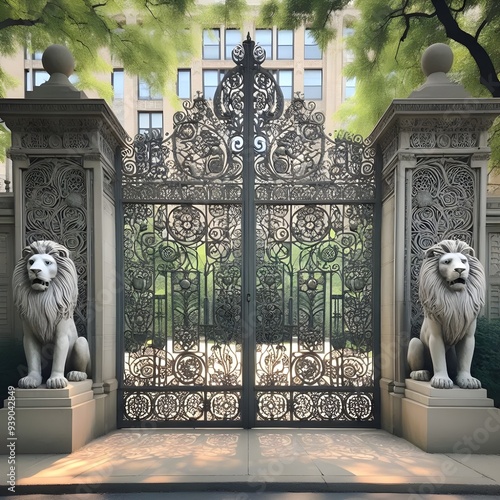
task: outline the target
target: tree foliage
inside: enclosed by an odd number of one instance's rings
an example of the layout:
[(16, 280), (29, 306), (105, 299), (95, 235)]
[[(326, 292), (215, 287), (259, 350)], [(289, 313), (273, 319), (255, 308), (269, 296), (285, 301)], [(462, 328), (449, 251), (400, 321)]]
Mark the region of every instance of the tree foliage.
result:
[(478, 320), (475, 336), (476, 341), (471, 371), (473, 375), (481, 381), (483, 387), (487, 389), (488, 397), (494, 399), (496, 408), (500, 408), (500, 320), (496, 319), (489, 320), (483, 317)]
[(348, 40), (348, 47), (354, 52), (354, 61), (344, 69), (348, 77), (356, 77), (358, 83), (355, 98), (345, 104), (339, 116), (358, 132), (366, 135), (374, 125), (374, 118), (378, 119), (393, 98), (405, 98), (425, 80), (420, 65), (421, 54), (429, 45), (440, 42), (449, 44), (454, 53), (454, 64), (449, 75), (451, 79), (463, 85), (475, 97), (500, 96), (500, 85), (494, 68), (500, 66), (500, 48), (495, 41), (500, 22), (500, 13), (493, 0), (389, 0), (364, 0), (356, 2), (360, 15), (353, 27), (355, 35)]
[[(83, 89), (95, 90), (103, 97), (111, 97), (111, 85), (103, 81), (101, 73), (108, 73), (112, 70), (106, 52), (116, 61), (120, 61), (127, 73), (138, 75), (150, 84), (155, 91), (163, 91), (168, 80), (175, 78), (176, 71), (183, 58), (188, 58), (200, 48), (193, 41), (193, 31), (189, 29), (194, 21), (203, 25), (214, 17), (224, 15), (224, 20), (233, 20), (242, 13), (243, 0), (223, 0), (211, 7), (201, 8), (196, 5), (196, 0), (2, 0), (0, 4), (0, 55), (11, 55), (25, 47), (33, 52), (42, 51), (50, 45), (56, 43), (68, 46), (76, 61), (76, 70), (79, 82), (78, 86)], [(0, 97), (4, 96), (7, 87), (15, 83), (0, 69)]]
[[(500, 11), (497, 0), (355, 0), (354, 5), (359, 13), (357, 20), (353, 21), (354, 34), (346, 42), (348, 49), (353, 51), (354, 61), (345, 67), (345, 76), (356, 79), (356, 91), (353, 97), (344, 102), (337, 115), (342, 127), (365, 136), (369, 134), (380, 117), (393, 99), (406, 97), (426, 80), (420, 66), (421, 55), (428, 46), (440, 42), (449, 44), (454, 52), (454, 64), (449, 75), (451, 79), (461, 84), (475, 97), (500, 97), (500, 84), (496, 68), (500, 68), (500, 46), (497, 40), (500, 24)], [(336, 0), (269, 0), (264, 7), (264, 12), (277, 12), (277, 20), (284, 27), (294, 27), (293, 22), (304, 22), (316, 27), (313, 33), (319, 43), (324, 45), (335, 36), (325, 19), (325, 12), (329, 20), (336, 11), (345, 6), (344, 2)], [(491, 167), (498, 171), (500, 164), (500, 120), (496, 120), (491, 132), (490, 144), (492, 151)]]
[(264, 0), (261, 9), (261, 24), (272, 27), (277, 24), (280, 28), (293, 30), (304, 24), (309, 27), (319, 46), (324, 49), (335, 36), (335, 31), (329, 21), (331, 16), (337, 11), (342, 10), (349, 4), (350, 0)]
[[(454, 51), (455, 58), (450, 77), (463, 85), (475, 97), (500, 97), (500, 88), (496, 68), (500, 68), (500, 46), (497, 35), (500, 27), (500, 11), (497, 0), (355, 0), (354, 5), (359, 13), (358, 19), (353, 22), (354, 34), (347, 41), (347, 47), (354, 53), (354, 61), (345, 68), (346, 76), (356, 78), (356, 94), (342, 106), (339, 117), (350, 130), (365, 135), (369, 133), (393, 98), (405, 98), (425, 80), (420, 67), (420, 57), (427, 47), (436, 42), (448, 43)], [(333, 39), (333, 34), (326, 21), (325, 14), (330, 19), (346, 2), (334, 0), (269, 0), (264, 7), (264, 12), (276, 12), (278, 21), (284, 27), (292, 26), (292, 21), (310, 23), (316, 27), (315, 36), (320, 43)]]

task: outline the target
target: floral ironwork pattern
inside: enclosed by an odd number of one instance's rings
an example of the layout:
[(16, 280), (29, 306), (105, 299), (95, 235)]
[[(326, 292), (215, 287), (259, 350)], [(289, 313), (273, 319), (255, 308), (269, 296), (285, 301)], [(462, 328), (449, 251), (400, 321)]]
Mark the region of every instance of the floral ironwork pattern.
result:
[(466, 241), (469, 245), (474, 246), (474, 223), (476, 214), (475, 197), (477, 180), (475, 172), (470, 166), (470, 158), (458, 156), (454, 158), (434, 157), (421, 157), (417, 159), (417, 164), (411, 176), (411, 182), (409, 186), (411, 190), (411, 250), (410, 301), (412, 305), (411, 322), (411, 336), (418, 336), (423, 319), (423, 313), (418, 298), (418, 277), (424, 252), (427, 248), (444, 239), (458, 239)]
[(90, 319), (87, 309), (88, 299), (88, 270), (89, 260), (88, 235), (88, 205), (89, 207), (87, 180), (88, 172), (84, 169), (80, 160), (65, 158), (51, 159), (41, 158), (32, 160), (29, 169), (23, 172), (24, 178), (25, 222), (24, 220), (25, 238), (27, 243), (39, 240), (54, 240), (64, 245), (70, 250), (78, 275), (78, 300), (74, 315), (75, 322), (79, 336), (87, 336), (87, 323)]
[(302, 202), (307, 201), (316, 201), (321, 202), (358, 200), (372, 201), (375, 197), (374, 170), (374, 150), (359, 136), (341, 135), (332, 140), (324, 131), (324, 115), (316, 110), (313, 102), (306, 102), (298, 95), (292, 101), (281, 117), (263, 125), (261, 129), (257, 128), (257, 133), (266, 137), (266, 149), (257, 151), (255, 167), (256, 175), (256, 199), (261, 200)]
[(175, 115), (173, 132), (163, 137), (155, 133), (137, 136), (123, 156), (122, 185), (124, 228), (124, 289), (122, 414), (126, 425), (146, 419), (167, 425), (222, 422), (228, 425), (264, 425), (268, 421), (299, 424), (305, 421), (331, 426), (338, 422), (361, 422), (365, 425), (375, 422), (374, 321), (374, 223), (376, 207), (374, 150), (359, 137), (342, 136), (331, 140), (324, 132), (324, 116), (298, 95), (285, 110), (283, 95), (271, 73), (261, 67), (266, 53), (248, 39), (233, 51), (234, 69), (226, 73), (215, 94), (213, 106), (200, 95)]
[[(133, 421), (139, 419), (163, 420), (222, 419), (238, 420), (240, 416), (238, 402), (241, 397), (242, 376), (241, 323), (241, 240), (240, 233), (241, 207), (234, 205), (204, 205), (144, 204), (126, 203), (124, 207), (125, 327), (124, 332), (125, 352), (124, 387), (136, 389), (124, 392), (125, 419)], [(214, 393), (209, 401), (205, 392), (193, 393), (180, 390), (164, 393), (147, 391), (137, 392), (137, 387), (196, 387), (200, 386), (213, 387)], [(225, 388), (223, 392), (215, 391), (216, 387)], [(205, 410), (210, 402), (211, 410)]]
[[(351, 205), (266, 205), (257, 205), (257, 230), (256, 379), (258, 420), (298, 421), (303, 420), (369, 420), (373, 418), (373, 317), (372, 312), (373, 290), (372, 260), (373, 256), (373, 206), (369, 204)], [(367, 397), (359, 400), (367, 406), (362, 410), (348, 414), (345, 398), (351, 401), (346, 393), (343, 397), (331, 388), (348, 388), (365, 389)], [(331, 413), (318, 411), (319, 405), (329, 402), (331, 397), (336, 397), (338, 412), (333, 419)], [(316, 410), (304, 411), (304, 405)]]

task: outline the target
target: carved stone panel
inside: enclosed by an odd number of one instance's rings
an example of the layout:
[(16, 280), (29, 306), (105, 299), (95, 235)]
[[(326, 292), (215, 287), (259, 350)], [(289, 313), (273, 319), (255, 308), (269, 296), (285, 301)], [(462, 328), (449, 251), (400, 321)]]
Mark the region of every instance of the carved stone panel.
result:
[(411, 306), (411, 336), (418, 336), (423, 317), (418, 297), (418, 278), (424, 250), (444, 239), (459, 239), (465, 241), (474, 247), (475, 243), (474, 223), (477, 217), (476, 200), (477, 184), (476, 173), (470, 166), (470, 157), (423, 157), (417, 158), (416, 169), (407, 173), (407, 234), (410, 233), (411, 246), (406, 251), (411, 264), (410, 274), (407, 278), (406, 289), (409, 293), (408, 299)]
[(75, 321), (79, 335), (86, 336), (89, 319), (87, 310), (89, 277), (89, 205), (88, 177), (92, 173), (83, 168), (81, 158), (32, 158), (29, 169), (23, 172), (24, 200), (23, 224), (25, 231), (24, 241), (28, 243), (38, 240), (54, 240), (66, 246), (70, 251), (78, 273), (78, 302), (75, 312)]

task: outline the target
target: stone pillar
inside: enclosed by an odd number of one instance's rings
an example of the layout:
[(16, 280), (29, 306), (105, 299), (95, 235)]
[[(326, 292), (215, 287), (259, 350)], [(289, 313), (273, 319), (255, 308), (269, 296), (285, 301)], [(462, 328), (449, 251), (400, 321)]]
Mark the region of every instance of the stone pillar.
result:
[[(94, 438), (116, 427), (116, 325), (115, 170), (120, 150), (126, 138), (125, 132), (104, 100), (88, 98), (72, 86), (68, 79), (73, 70), (73, 58), (64, 46), (51, 46), (45, 51), (42, 61), (50, 76), (49, 81), (26, 95), (26, 99), (0, 99), (0, 115), (12, 133), (12, 146), (8, 152), (13, 164), (15, 205), (16, 261), (27, 242), (42, 239), (56, 240), (70, 249), (79, 277), (79, 296), (75, 317), (78, 333), (87, 337), (91, 348), (94, 413), (92, 426)], [(50, 394), (50, 390), (43, 390), (43, 394)]]
[(405, 380), (408, 375), (406, 357), (407, 346), (411, 337), (419, 333), (422, 315), (418, 299), (418, 276), (423, 250), (445, 238), (467, 240), (476, 250), (479, 258), (484, 264), (486, 247), (485, 235), (486, 209), (487, 165), (490, 153), (488, 145), (488, 132), (494, 120), (500, 113), (500, 101), (496, 99), (470, 97), (461, 85), (452, 83), (446, 74), (451, 67), (453, 56), (447, 45), (437, 44), (427, 49), (422, 59), (422, 67), (428, 81), (406, 99), (394, 100), (375, 128), (370, 137), (377, 147), (383, 166), (383, 196), (381, 292), (381, 382), (382, 428), (399, 435), (403, 435), (402, 403), (405, 395)]

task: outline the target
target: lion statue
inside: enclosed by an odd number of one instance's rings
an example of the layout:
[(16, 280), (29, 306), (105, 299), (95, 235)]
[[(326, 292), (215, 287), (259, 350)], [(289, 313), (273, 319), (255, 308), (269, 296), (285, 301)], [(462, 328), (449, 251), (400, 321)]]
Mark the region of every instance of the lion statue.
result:
[(83, 381), (90, 375), (90, 354), (87, 339), (78, 336), (73, 316), (78, 294), (76, 269), (67, 248), (53, 241), (35, 241), (24, 248), (22, 257), (15, 266), (12, 283), (13, 287), (14, 303), (22, 319), (24, 336), (23, 343), (28, 366), (28, 374), (19, 380), (19, 388), (36, 388), (42, 384), (42, 366), (43, 356), (53, 347), (52, 363), (50, 375), (46, 382), (47, 388), (66, 388), (68, 381)]
[[(454, 387), (449, 374), (454, 366), (456, 370), (455, 382), (461, 388), (474, 389), (481, 388), (481, 381), (471, 376), (470, 369), (474, 351), (476, 322), (479, 313), (485, 302), (485, 293), (486, 281), (483, 267), (476, 257), (473, 249), (465, 242), (458, 240), (444, 240), (429, 248), (425, 253), (419, 276), (419, 297), (423, 308), (424, 318), (419, 338), (411, 339), (408, 350), (408, 363), (411, 371), (410, 377), (415, 380), (429, 381), (432, 387), (446, 389)], [(425, 368), (432, 368), (434, 377), (430, 378), (430, 370)]]

